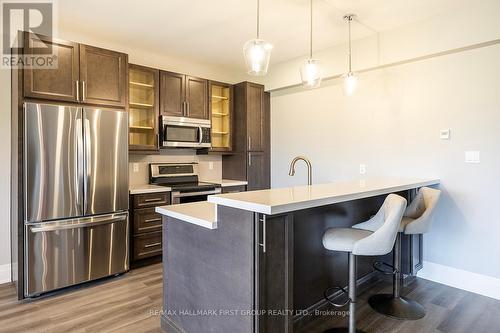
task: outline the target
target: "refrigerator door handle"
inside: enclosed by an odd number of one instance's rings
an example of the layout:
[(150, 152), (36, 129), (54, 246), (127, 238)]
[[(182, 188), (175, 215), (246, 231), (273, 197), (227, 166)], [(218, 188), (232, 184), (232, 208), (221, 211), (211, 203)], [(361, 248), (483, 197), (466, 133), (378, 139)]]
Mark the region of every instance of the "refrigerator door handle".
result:
[(84, 146), (83, 137), (82, 130), (83, 132), (82, 123), (82, 111), (80, 108), (79, 114), (76, 120), (76, 128), (75, 132), (76, 138), (76, 143), (75, 166), (76, 170), (75, 187), (78, 189), (76, 193), (76, 198), (77, 204), (82, 208), (81, 212), (83, 213), (84, 204), (83, 200), (84, 186), (83, 182), (84, 172), (84, 164), (83, 152)]
[(127, 215), (117, 215), (113, 214), (113, 215), (102, 216), (98, 217), (94, 217), (79, 219), (72, 219), (67, 221), (54, 223), (49, 222), (32, 224), (29, 230), (34, 233), (52, 231), (70, 229), (80, 228), (99, 225), (105, 224), (109, 224), (117, 222), (126, 220)]
[(90, 136), (90, 124), (89, 120), (85, 116), (85, 111), (82, 111), (83, 119), (83, 132), (84, 130), (83, 141), (84, 153), (82, 154), (83, 176), (84, 180), (83, 181), (84, 197), (85, 197), (83, 209), (85, 215), (88, 211), (88, 196), (90, 176), (91, 164), (91, 143), (89, 142)]

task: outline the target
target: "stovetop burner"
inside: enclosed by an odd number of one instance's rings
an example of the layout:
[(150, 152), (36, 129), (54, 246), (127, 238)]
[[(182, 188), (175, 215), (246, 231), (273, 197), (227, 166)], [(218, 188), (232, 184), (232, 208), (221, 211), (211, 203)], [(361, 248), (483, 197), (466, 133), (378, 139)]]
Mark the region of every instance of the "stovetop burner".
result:
[(153, 184), (162, 186), (171, 187), (173, 191), (185, 192), (208, 191), (213, 191), (221, 186), (220, 185), (206, 182), (201, 182), (198, 180), (197, 163), (150, 163), (150, 184)]

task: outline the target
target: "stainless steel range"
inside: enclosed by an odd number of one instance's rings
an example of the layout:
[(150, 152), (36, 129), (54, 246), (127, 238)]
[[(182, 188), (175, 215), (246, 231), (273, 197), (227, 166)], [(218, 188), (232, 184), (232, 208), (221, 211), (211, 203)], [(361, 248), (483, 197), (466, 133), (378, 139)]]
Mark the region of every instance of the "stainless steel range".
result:
[(198, 163), (150, 163), (150, 184), (172, 187), (171, 196), (171, 203), (174, 204), (186, 203), (200, 201), (206, 201), (208, 196), (221, 193), (221, 187), (217, 184), (202, 182), (199, 181), (198, 172)]

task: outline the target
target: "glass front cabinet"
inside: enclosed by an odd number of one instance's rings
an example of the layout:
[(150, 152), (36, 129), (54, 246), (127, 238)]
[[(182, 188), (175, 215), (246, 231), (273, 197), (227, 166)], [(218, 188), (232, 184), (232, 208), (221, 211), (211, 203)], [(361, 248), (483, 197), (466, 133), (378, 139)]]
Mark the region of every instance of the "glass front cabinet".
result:
[(210, 151), (215, 152), (230, 153), (232, 150), (232, 123), (233, 101), (233, 89), (232, 85), (218, 82), (210, 81), (209, 85), (210, 105), (211, 133), (211, 147)]
[(159, 151), (159, 70), (137, 65), (130, 64), (128, 76), (129, 80), (129, 150), (132, 152), (144, 152)]

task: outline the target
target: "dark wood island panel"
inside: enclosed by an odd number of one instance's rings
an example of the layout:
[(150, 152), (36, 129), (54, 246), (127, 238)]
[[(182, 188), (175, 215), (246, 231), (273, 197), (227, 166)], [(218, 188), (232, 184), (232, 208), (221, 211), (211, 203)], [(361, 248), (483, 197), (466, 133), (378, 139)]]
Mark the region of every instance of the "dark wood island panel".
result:
[[(322, 292), (328, 287), (336, 285), (347, 286), (347, 255), (340, 253), (333, 253), (324, 249), (322, 245), (322, 235), (328, 227), (348, 227), (367, 219), (378, 210), (386, 195), (372, 197), (274, 215), (267, 215), (221, 205), (217, 206), (217, 229), (209, 229), (170, 217), (163, 217), (164, 257), (168, 264), (164, 265), (164, 313), (162, 317), (162, 328), (167, 332), (293, 332), (295, 327), (302, 326), (315, 317), (303, 315), (305, 310), (313, 312), (326, 306)], [(421, 259), (421, 242), (405, 238), (404, 254), (405, 262), (405, 274), (415, 274)], [(371, 265), (376, 259), (392, 263), (391, 255), (380, 257), (359, 257), (358, 284), (369, 284), (379, 277)], [(408, 197), (412, 195), (413, 191), (406, 191), (398, 194)]]

